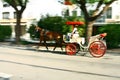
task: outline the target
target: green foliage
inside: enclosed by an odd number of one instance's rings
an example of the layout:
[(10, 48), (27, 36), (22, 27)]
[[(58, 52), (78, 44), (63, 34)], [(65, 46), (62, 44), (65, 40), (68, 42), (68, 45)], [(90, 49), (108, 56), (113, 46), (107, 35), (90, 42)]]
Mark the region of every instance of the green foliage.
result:
[(9, 4), (13, 7), (17, 7), (18, 5), (21, 6), (26, 6), (26, 5), (28, 1), (29, 0), (1, 0), (7, 2)]
[(10, 38), (12, 31), (11, 27), (9, 26), (0, 26), (0, 41), (4, 41), (6, 38)]
[(32, 24), (28, 30), (28, 33), (30, 33), (30, 38), (32, 39), (39, 38), (39, 33), (35, 31), (35, 25)]
[[(56, 32), (58, 32), (65, 35), (69, 32), (70, 34), (72, 31), (72, 25), (66, 25), (66, 22), (69, 21), (83, 21), (83, 19), (79, 17), (77, 17), (77, 18), (73, 16), (65, 17), (56, 16), (52, 16), (46, 15), (48, 16), (42, 16), (40, 20), (38, 22), (38, 26), (44, 29)], [(32, 39), (37, 38), (39, 38), (39, 33), (37, 32), (36, 34), (35, 29), (35, 27), (34, 26), (36, 25), (31, 25), (28, 31), (29, 32)], [(80, 36), (84, 36), (85, 32), (84, 29), (85, 27), (84, 26), (80, 26), (79, 28), (78, 26), (78, 30), (80, 34)]]
[[(66, 22), (69, 21), (84, 21), (83, 18), (71, 16), (67, 17), (63, 18), (65, 17), (55, 16), (53, 17), (48, 15), (45, 17), (43, 17), (39, 20), (38, 25), (39, 26), (45, 29), (52, 31), (58, 32), (63, 34), (67, 34), (67, 33), (72, 31), (72, 25), (66, 25)], [(81, 25), (78, 29), (80, 34), (83, 36), (84, 34), (84, 27), (81, 27)]]
[[(92, 3), (99, 2), (101, 0), (84, 0), (88, 3)], [(73, 3), (78, 3), (76, 2), (81, 0), (69, 0)], [(103, 0), (105, 3), (110, 1), (112, 0)]]
[(99, 32), (107, 32), (107, 34), (106, 39), (108, 48), (117, 48), (118, 46), (119, 44), (120, 46), (120, 24), (110, 24), (106, 25), (102, 27), (99, 28)]
[(47, 15), (46, 17), (43, 17), (39, 20), (38, 25), (39, 26), (42, 28), (52, 31), (58, 32), (63, 34), (67, 33), (65, 32), (69, 30), (65, 28), (68, 28), (64, 25), (67, 25), (65, 23), (65, 19), (59, 16), (51, 16)]

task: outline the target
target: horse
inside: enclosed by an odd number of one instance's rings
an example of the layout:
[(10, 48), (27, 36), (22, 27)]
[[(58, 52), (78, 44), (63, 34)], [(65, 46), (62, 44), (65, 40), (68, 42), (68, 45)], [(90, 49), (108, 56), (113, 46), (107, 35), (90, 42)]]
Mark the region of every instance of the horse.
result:
[(61, 48), (61, 50), (63, 50), (62, 45), (62, 44), (66, 42), (63, 41), (63, 35), (57, 32), (50, 31), (40, 28), (42, 27), (35, 26), (35, 29), (38, 33), (39, 31), (40, 36), (39, 41), (40, 39), (40, 42), (38, 46), (38, 49), (42, 41), (44, 41), (44, 44), (47, 50), (48, 50), (48, 45), (47, 47), (46, 41), (55, 41), (55, 46), (53, 50), (53, 52), (56, 48), (58, 44)]

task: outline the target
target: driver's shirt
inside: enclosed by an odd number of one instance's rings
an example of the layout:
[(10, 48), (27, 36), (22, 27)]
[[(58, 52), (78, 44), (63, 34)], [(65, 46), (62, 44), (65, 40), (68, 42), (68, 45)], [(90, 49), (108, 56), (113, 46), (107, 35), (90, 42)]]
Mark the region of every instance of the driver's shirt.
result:
[(78, 35), (79, 31), (78, 33), (77, 28), (74, 28), (73, 32), (72, 33), (72, 37), (75, 38), (79, 37), (79, 33)]

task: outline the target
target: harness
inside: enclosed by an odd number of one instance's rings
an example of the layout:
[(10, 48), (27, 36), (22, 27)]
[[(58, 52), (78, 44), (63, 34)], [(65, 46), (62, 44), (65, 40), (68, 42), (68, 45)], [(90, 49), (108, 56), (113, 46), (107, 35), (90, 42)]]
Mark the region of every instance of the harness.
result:
[(44, 29), (42, 29), (42, 35), (45, 37), (47, 37), (47, 32), (50, 32), (48, 30)]

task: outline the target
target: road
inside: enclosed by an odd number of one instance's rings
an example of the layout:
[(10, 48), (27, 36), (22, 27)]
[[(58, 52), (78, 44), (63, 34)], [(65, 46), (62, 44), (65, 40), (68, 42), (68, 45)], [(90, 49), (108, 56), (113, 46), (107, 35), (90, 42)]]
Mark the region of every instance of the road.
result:
[(118, 51), (118, 54), (111, 53), (107, 53), (101, 58), (94, 58), (91, 56), (90, 55), (82, 56), (76, 55), (78, 56), (69, 56), (62, 53), (60, 53), (57, 51), (55, 52), (43, 50), (36, 51), (35, 49), (31, 49), (30, 47), (21, 47), (5, 46), (1, 45), (3, 46), (0, 46), (0, 73), (4, 73), (9, 75), (13, 75), (10, 78), (10, 80), (120, 80), (120, 55)]

